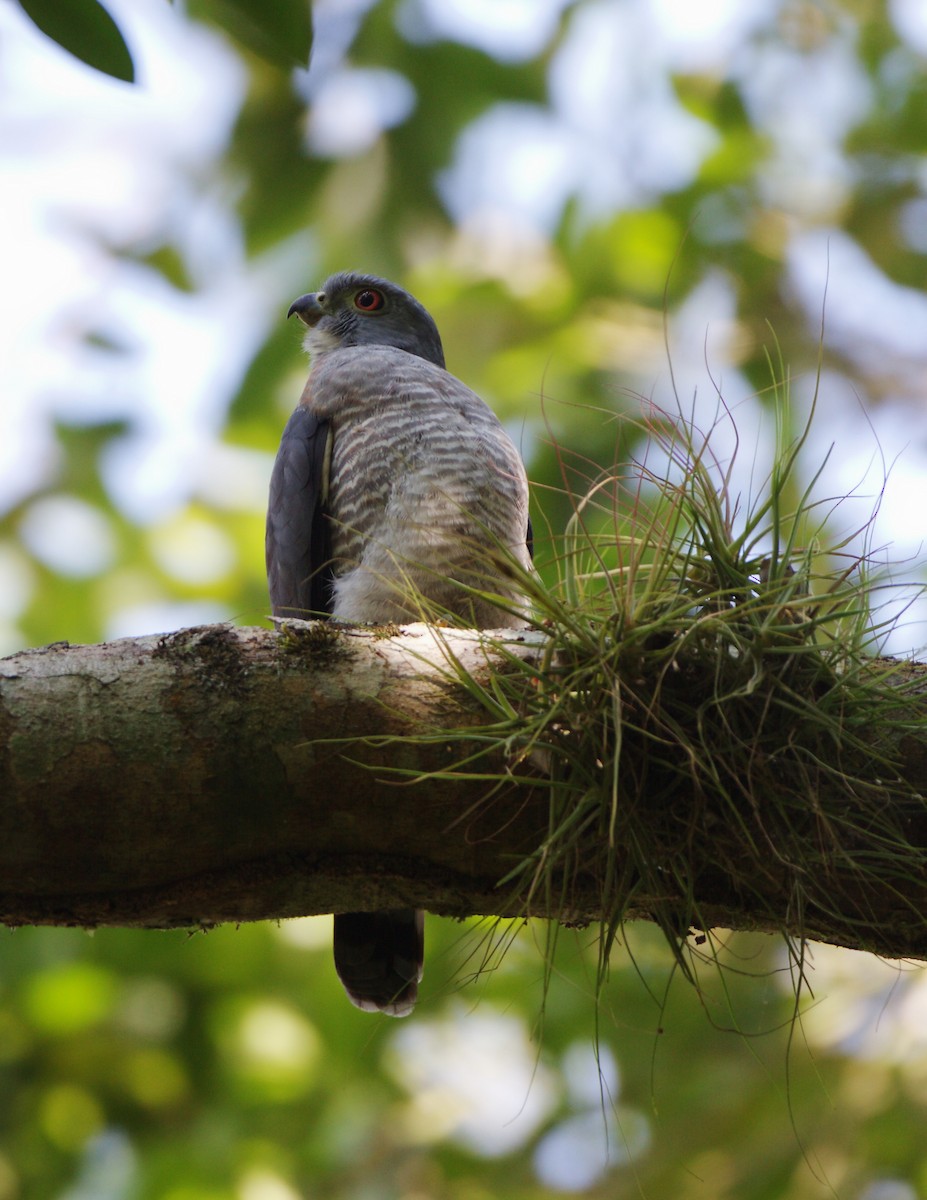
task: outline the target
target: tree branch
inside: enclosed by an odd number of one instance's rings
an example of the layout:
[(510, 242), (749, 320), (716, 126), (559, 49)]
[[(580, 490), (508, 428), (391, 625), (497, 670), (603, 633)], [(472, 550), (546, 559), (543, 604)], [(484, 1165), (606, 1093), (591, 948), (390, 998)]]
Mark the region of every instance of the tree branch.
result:
[[(535, 782), (490, 787), (487, 772), (505, 777), (506, 762), (499, 747), (464, 779), (441, 777), (462, 755), (460, 740), (408, 736), (473, 728), (474, 745), (489, 716), (453, 678), (450, 655), (484, 683), (516, 655), (532, 663), (545, 651), (544, 635), (506, 633), (503, 653), (481, 633), (410, 626), (390, 631), (344, 628), (328, 623), (291, 623), (277, 631), (219, 625), (95, 646), (53, 645), (0, 660), (0, 921), (10, 924), (189, 926), (411, 904), (445, 915), (550, 916), (579, 923), (615, 912), (598, 879), (574, 873), (568, 891), (500, 888), (497, 883), (542, 844), (548, 831), (551, 788), (540, 769)], [(897, 956), (927, 957), (927, 922), (911, 915), (927, 912), (927, 825), (921, 805), (906, 816), (910, 850), (895, 875), (858, 900), (871, 919), (861, 933), (855, 900), (838, 911), (795, 912), (793, 882), (784, 871), (779, 890), (768, 884), (762, 908), (713, 866), (695, 874), (692, 897), (680, 896), (681, 936), (696, 911), (702, 926), (777, 929)], [(927, 736), (906, 733), (894, 748), (910, 795), (927, 793)], [(619, 900), (626, 917), (647, 917), (667, 899), (632, 890)], [(927, 686), (927, 668), (912, 664), (907, 671)], [(702, 834), (705, 847), (715, 834), (707, 819)], [(839, 862), (833, 896), (843, 895)], [(756, 869), (769, 877), (768, 861)]]

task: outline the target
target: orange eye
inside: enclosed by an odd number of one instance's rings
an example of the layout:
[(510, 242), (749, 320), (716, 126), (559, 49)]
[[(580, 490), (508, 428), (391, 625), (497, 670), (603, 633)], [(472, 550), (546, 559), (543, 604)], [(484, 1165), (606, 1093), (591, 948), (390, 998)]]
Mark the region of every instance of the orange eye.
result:
[(364, 289), (356, 294), (354, 298), (355, 307), (361, 311), (366, 312), (375, 312), (383, 308), (385, 302), (383, 294), (380, 291), (372, 289)]

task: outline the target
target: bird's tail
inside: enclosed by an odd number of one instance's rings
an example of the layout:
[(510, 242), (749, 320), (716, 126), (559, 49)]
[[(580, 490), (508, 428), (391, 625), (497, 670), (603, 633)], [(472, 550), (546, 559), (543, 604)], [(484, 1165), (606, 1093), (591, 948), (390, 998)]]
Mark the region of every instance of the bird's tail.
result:
[(416, 909), (394, 909), (378, 912), (336, 914), (334, 918), (334, 959), (337, 972), (351, 1002), (365, 1011), (381, 1011), (391, 1016), (402, 1017), (410, 1014), (417, 999), (417, 986), (422, 975), (424, 951), (424, 912)]

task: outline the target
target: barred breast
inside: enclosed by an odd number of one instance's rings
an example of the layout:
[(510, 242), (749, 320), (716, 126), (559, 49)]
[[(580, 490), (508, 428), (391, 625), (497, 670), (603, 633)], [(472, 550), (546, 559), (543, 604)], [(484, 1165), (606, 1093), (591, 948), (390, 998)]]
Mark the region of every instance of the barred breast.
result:
[(450, 617), (481, 628), (524, 625), (524, 616), (504, 610), (473, 594), (474, 589), (503, 597), (507, 605), (526, 612), (526, 603), (505, 562), (513, 558), (525, 570), (532, 569), (527, 547), (528, 491), (524, 468), (517, 450), (488, 406), (454, 376), (424, 360), (395, 348), (366, 346), (334, 351), (320, 358), (310, 377), (307, 399), (312, 409), (331, 420), (334, 432), (329, 495), (335, 575), (334, 617), (345, 621), (381, 622)]

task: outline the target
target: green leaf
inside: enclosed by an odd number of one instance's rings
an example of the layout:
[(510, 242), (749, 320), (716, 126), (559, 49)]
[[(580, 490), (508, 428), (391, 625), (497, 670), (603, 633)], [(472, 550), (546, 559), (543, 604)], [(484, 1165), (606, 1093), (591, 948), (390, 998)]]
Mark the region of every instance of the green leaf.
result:
[(309, 0), (247, 0), (201, 0), (201, 3), (190, 5), (188, 11), (194, 16), (205, 16), (224, 29), (239, 42), (267, 61), (286, 68), (308, 66), (312, 37), (311, 10)]
[(135, 77), (133, 60), (121, 32), (107, 10), (96, 0), (19, 0), (21, 8), (42, 32), (71, 54), (93, 68), (120, 80), (132, 83)]

